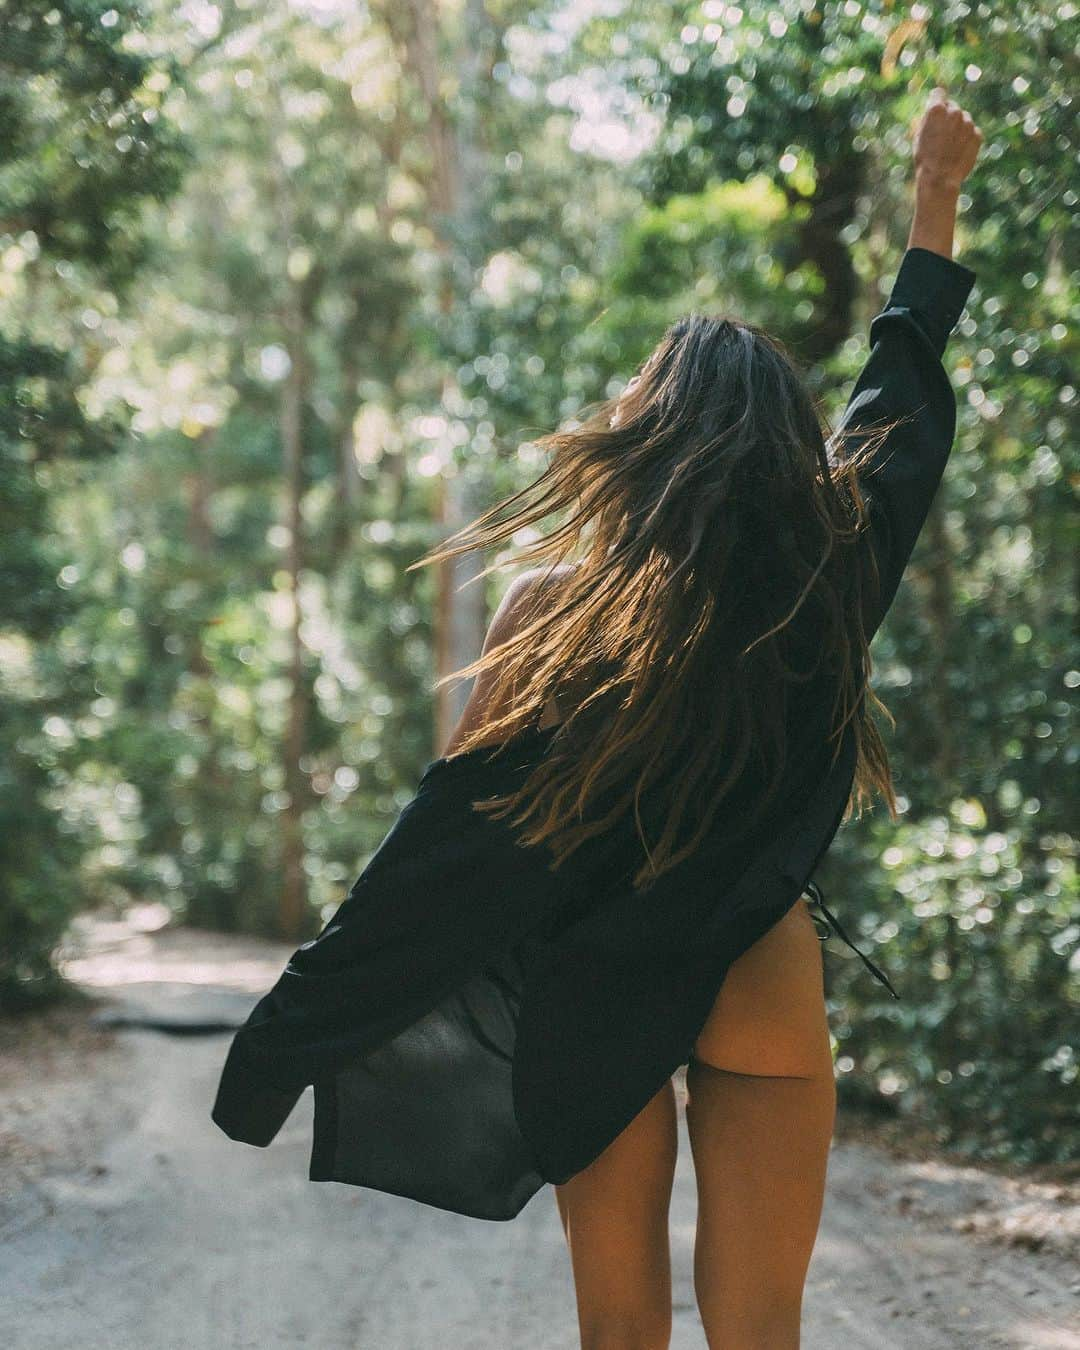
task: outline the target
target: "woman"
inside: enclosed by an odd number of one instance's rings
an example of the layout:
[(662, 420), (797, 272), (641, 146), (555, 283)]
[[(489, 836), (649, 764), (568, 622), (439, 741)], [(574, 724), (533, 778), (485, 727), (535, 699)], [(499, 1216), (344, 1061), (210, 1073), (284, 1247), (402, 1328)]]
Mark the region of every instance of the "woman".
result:
[[(834, 1124), (835, 1090), (818, 934), (806, 905), (798, 904), (733, 964), (693, 1049), (687, 1068), (687, 1119), (699, 1194), (694, 1284), (709, 1343), (728, 1350), (798, 1346), (802, 1289), (823, 1202), (827, 1157)], [(670, 1337), (671, 1299), (667, 1218), (677, 1150), (675, 1097), (670, 1079), (640, 1115), (589, 1167), (555, 1190), (573, 1265), (583, 1346), (663, 1347)], [(791, 392), (795, 379), (768, 338), (746, 327), (741, 345), (727, 324), (715, 322), (678, 324), (619, 398), (609, 426), (626, 428), (627, 444), (612, 444), (611, 479), (618, 479), (622, 458), (637, 453), (636, 434), (657, 441), (664, 417), (684, 416), (672, 429), (689, 431), (685, 450), (673, 435), (665, 491), (683, 474), (686, 498), (717, 516), (722, 508), (722, 471), (707, 460), (718, 453), (709, 442), (695, 453), (693, 415), (686, 412), (699, 371), (722, 386), (719, 399), (759, 408), (764, 422), (769, 400), (780, 398), (772, 426), (797, 441), (809, 400)], [(935, 90), (915, 137), (916, 212), (907, 245), (951, 258), (958, 191), (974, 162), (981, 137), (970, 116)], [(545, 606), (573, 568), (553, 576), (528, 572), (511, 586), (490, 629), (488, 643), (504, 657), (525, 626), (533, 591), (542, 591)], [(491, 661), (483, 667), (447, 754), (504, 730), (513, 705), (492, 699)], [(646, 473), (628, 489), (601, 481), (584, 511), (633, 507), (638, 492), (640, 531), (649, 539), (649, 515), (660, 516), (659, 493), (650, 498)], [(671, 715), (658, 691), (634, 720), (661, 724)], [(634, 548), (633, 526), (619, 519), (612, 547)], [(763, 458), (763, 447), (748, 430), (733, 452)], [(581, 457), (604, 450), (579, 431), (564, 438), (563, 448), (582, 440)], [(673, 508), (669, 512), (673, 535), (694, 526)], [(542, 726), (566, 716), (552, 699)], [(527, 521), (517, 516), (494, 537), (504, 537)], [(818, 438), (802, 433), (807, 462)], [(788, 468), (785, 449), (773, 451), (777, 466)], [(544, 671), (522, 672), (543, 688)], [(724, 361), (747, 363), (738, 371), (724, 369)]]
[(699, 1193), (694, 1285), (709, 1345), (730, 1350), (786, 1350), (798, 1346), (802, 1292), (822, 1205), (835, 1095), (817, 930), (802, 897), (814, 868), (851, 807), (879, 788), (894, 811), (886, 752), (868, 714), (869, 641), (890, 605), (950, 454), (956, 405), (940, 359), (975, 277), (951, 259), (957, 195), (982, 140), (970, 118), (935, 89), (915, 136), (915, 218), (889, 303), (870, 327), (872, 349), (831, 450), (811, 399), (781, 346), (751, 324), (696, 316), (676, 323), (619, 398), (575, 429), (547, 438), (556, 453), (530, 504), (501, 520), (506, 502), (422, 563), (506, 539), (556, 510), (570, 516), (528, 553), (554, 562), (513, 582), (488, 631), (471, 696), (450, 742), (324, 932), (300, 949), (231, 1045), (212, 1116), (231, 1138), (266, 1146), (308, 1083), (316, 1089), (311, 1177), (386, 1190), (477, 1217), (510, 1219), (546, 1181), (553, 1183), (572, 1262), (582, 1347), (666, 1347), (672, 1318), (668, 1218), (677, 1140), (672, 1071), (687, 1064), (687, 1116)]

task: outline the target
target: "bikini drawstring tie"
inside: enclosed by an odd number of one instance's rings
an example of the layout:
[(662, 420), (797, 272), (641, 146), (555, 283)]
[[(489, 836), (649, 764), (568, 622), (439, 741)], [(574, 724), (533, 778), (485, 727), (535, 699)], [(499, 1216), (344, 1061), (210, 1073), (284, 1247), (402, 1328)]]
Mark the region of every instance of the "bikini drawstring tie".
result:
[[(886, 974), (876, 965), (852, 942), (835, 916), (829, 911), (824, 902), (824, 897), (820, 887), (815, 881), (809, 881), (804, 889), (813, 893), (813, 901), (822, 911), (827, 922), (846, 945), (857, 954), (874, 976), (888, 988), (893, 997), (897, 999), (901, 997), (896, 991)], [(819, 936), (822, 941), (827, 940), (828, 932)]]

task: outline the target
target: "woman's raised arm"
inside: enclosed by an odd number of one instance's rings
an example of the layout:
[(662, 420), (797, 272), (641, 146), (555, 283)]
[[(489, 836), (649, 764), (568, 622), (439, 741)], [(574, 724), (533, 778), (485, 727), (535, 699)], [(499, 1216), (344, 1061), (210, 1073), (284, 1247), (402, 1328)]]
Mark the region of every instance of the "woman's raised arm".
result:
[(880, 593), (863, 615), (867, 640), (875, 633), (892, 603), (942, 477), (955, 437), (956, 399), (942, 360), (947, 341), (961, 314), (975, 280), (974, 272), (951, 259), (959, 187), (974, 163), (982, 136), (969, 117), (935, 90), (914, 135), (915, 211), (908, 244), (886, 305), (870, 324), (871, 355), (859, 376), (836, 430), (841, 445), (852, 445), (862, 433), (902, 418), (861, 472), (859, 481), (868, 501), (870, 525), (868, 536), (880, 572)]

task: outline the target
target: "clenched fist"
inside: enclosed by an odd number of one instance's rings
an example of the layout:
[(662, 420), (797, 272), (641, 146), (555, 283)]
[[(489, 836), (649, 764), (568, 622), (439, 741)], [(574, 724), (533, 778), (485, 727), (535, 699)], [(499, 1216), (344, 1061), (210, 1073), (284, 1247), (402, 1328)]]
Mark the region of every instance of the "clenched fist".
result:
[(917, 182), (958, 189), (973, 167), (983, 140), (982, 134), (970, 115), (947, 97), (944, 89), (939, 86), (932, 91), (925, 110), (914, 131), (913, 152)]

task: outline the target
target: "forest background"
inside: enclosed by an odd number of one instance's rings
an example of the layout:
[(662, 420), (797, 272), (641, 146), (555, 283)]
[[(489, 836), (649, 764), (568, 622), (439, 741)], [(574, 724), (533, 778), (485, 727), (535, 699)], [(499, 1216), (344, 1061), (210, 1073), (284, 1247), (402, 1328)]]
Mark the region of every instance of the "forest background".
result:
[(875, 687), (897, 719), (887, 736), (903, 814), (894, 824), (883, 805), (844, 827), (818, 874), (856, 939), (887, 967), (903, 998), (895, 1003), (847, 950), (829, 943), (827, 978), (841, 1100), (920, 1117), (950, 1149), (1022, 1161), (1075, 1159), (1080, 1128), (1080, 927), (1076, 834), (1077, 542), (1078, 161), (1076, 3), (645, 3), (641, 0), (145, 0), (0, 0), (0, 1008), (10, 1015), (63, 994), (56, 961), (75, 913), (154, 900), (184, 923), (300, 941), (320, 930), (446, 740), (468, 690), (464, 681), (432, 694), (433, 680), (474, 658), (506, 576), (461, 588), (491, 557), (407, 572), (409, 562), (544, 467), (534, 439), (618, 391), (670, 320), (689, 309), (727, 309), (770, 329), (790, 347), (831, 415), (839, 413), (902, 253), (911, 210), (910, 127), (937, 83), (973, 115), (986, 140), (961, 202), (957, 255), (979, 278), (945, 358), (958, 398), (957, 446), (902, 590), (873, 648)]

